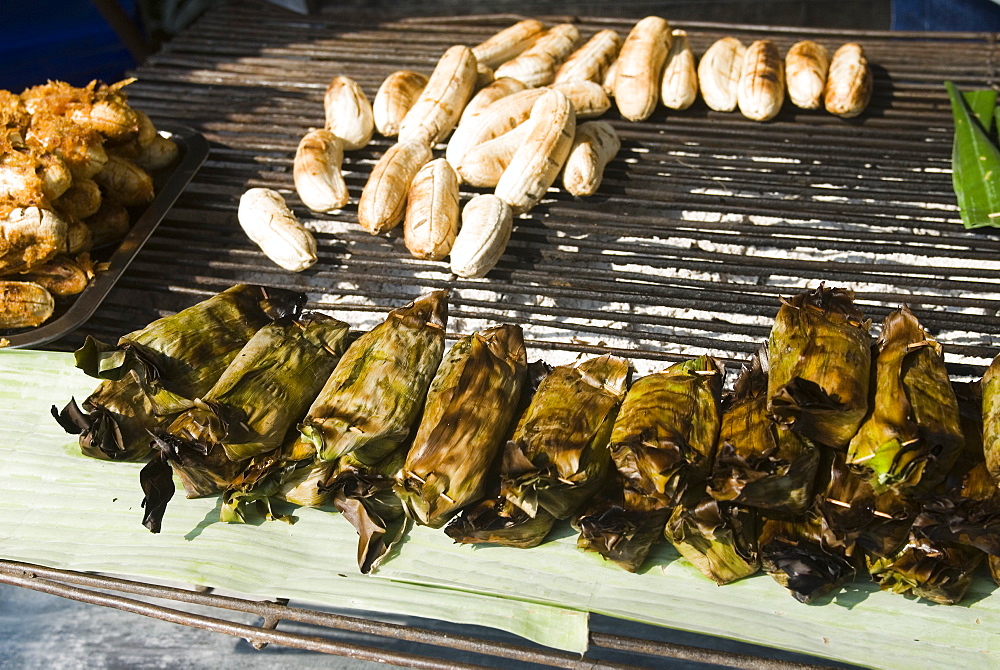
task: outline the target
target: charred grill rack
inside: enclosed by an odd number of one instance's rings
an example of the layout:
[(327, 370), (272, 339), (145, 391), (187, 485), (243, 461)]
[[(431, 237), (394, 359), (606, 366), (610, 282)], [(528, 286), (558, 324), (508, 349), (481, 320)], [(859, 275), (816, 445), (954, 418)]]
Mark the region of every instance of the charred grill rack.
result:
[[(139, 70), (129, 98), (158, 121), (186, 124), (203, 133), (213, 146), (206, 163), (93, 320), (59, 346), (72, 349), (87, 332), (109, 340), (237, 282), (248, 281), (305, 289), (315, 308), (327, 308), (360, 328), (429, 288), (451, 288), (451, 332), (468, 332), (483, 323), (519, 322), (535, 347), (573, 352), (613, 351), (634, 359), (669, 360), (707, 351), (731, 362), (744, 360), (766, 337), (781, 297), (821, 283), (855, 287), (864, 310), (876, 322), (905, 301), (946, 346), (950, 361), (977, 373), (1000, 346), (1000, 238), (993, 230), (968, 232), (959, 223), (950, 177), (952, 126), (944, 79), (966, 88), (996, 83), (998, 54), (994, 35), (826, 31), (739, 25), (682, 23), (697, 55), (722, 35), (772, 39), (783, 49), (808, 36), (834, 49), (848, 40), (863, 43), (875, 73), (875, 95), (869, 110), (857, 121), (786, 107), (775, 122), (759, 124), (734, 113), (712, 112), (701, 102), (681, 113), (660, 109), (645, 123), (629, 123), (608, 112), (624, 143), (596, 196), (579, 200), (555, 188), (542, 204), (516, 223), (509, 249), (487, 280), (456, 280), (445, 264), (410, 259), (398, 231), (374, 238), (356, 225), (356, 202), (372, 166), (393, 141), (377, 136), (367, 149), (348, 153), (344, 165), (353, 203), (336, 215), (313, 215), (301, 205), (292, 187), (291, 160), (300, 136), (323, 123), (322, 93), (333, 75), (351, 75), (372, 98), (383, 78), (402, 67), (429, 72), (444, 49), (456, 42), (474, 44), (517, 19), (510, 15), (375, 21), (336, 11), (306, 18), (264, 4), (237, 3), (206, 15)], [(303, 221), (320, 231), (318, 265), (301, 275), (291, 275), (269, 262), (238, 228), (235, 213), (239, 195), (252, 185), (278, 188)], [(577, 22), (584, 37), (609, 26), (626, 35), (633, 20), (572, 17), (540, 17)]]
[[(377, 136), (368, 148), (347, 154), (344, 167), (353, 202), (339, 214), (314, 216), (301, 205), (292, 188), (291, 161), (300, 136), (323, 123), (322, 94), (330, 78), (341, 73), (357, 80), (371, 98), (386, 75), (403, 67), (429, 72), (442, 52), (456, 41), (473, 45), (519, 18), (511, 15), (381, 20), (333, 9), (305, 18), (262, 3), (244, 2), (211, 11), (138, 70), (129, 99), (159, 123), (174, 122), (198, 129), (213, 146), (208, 160), (102, 306), (85, 326), (53, 346), (72, 350), (89, 334), (108, 341), (241, 281), (306, 290), (313, 308), (324, 309), (362, 328), (431, 287), (452, 291), (450, 332), (467, 333), (483, 324), (520, 323), (533, 349), (553, 355), (611, 351), (651, 365), (709, 351), (734, 367), (765, 340), (781, 297), (821, 283), (855, 288), (859, 303), (876, 323), (902, 302), (910, 304), (926, 327), (942, 341), (954, 371), (976, 377), (1000, 347), (1000, 238), (994, 230), (966, 232), (959, 222), (950, 177), (952, 126), (944, 79), (966, 88), (997, 83), (998, 54), (995, 34), (853, 32), (680, 22), (698, 55), (719, 36), (774, 40), (782, 50), (807, 36), (833, 49), (847, 41), (862, 42), (875, 71), (875, 96), (867, 113), (855, 121), (786, 107), (775, 121), (764, 124), (709, 110), (700, 102), (685, 112), (658, 111), (647, 121), (635, 125), (608, 114), (624, 142), (596, 197), (576, 199), (557, 189), (526, 217), (517, 221), (508, 251), (486, 281), (453, 278), (446, 264), (412, 260), (398, 232), (374, 238), (356, 226), (355, 204), (372, 165), (392, 141)], [(238, 228), (235, 211), (239, 195), (253, 185), (280, 189), (303, 221), (318, 231), (320, 263), (295, 276), (270, 263)], [(5, 562), (0, 580), (29, 587), (97, 578)], [(540, 17), (548, 22), (575, 21), (585, 37), (607, 26), (626, 34), (634, 20), (587, 17)], [(594, 643), (671, 657), (666, 646), (624, 636), (595, 634)], [(781, 667), (781, 661), (729, 659), (721, 662), (747, 667)], [(293, 640), (265, 627), (254, 639), (293, 645)], [(60, 595), (112, 601), (75, 592), (78, 586), (45, 586)], [(376, 651), (319, 646), (322, 650), (368, 658)], [(401, 656), (395, 661), (425, 667), (459, 667)], [(573, 667), (571, 661), (552, 653), (544, 663)], [(189, 603), (191, 592), (175, 589), (168, 597)], [(439, 644), (457, 648), (478, 642), (458, 642), (444, 636)], [(486, 652), (504, 657), (505, 649), (485, 643)], [(89, 586), (114, 589), (122, 585), (104, 581)], [(244, 601), (242, 612), (257, 612), (258, 606)]]

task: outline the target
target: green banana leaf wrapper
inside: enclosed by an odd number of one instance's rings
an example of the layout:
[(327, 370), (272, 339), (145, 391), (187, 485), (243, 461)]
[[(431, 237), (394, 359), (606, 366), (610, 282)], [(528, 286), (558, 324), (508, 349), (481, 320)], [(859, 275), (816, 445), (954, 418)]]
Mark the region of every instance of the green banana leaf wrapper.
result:
[(859, 570), (863, 568), (863, 559), (852, 543), (843, 539), (830, 529), (823, 515), (812, 509), (800, 517), (767, 519), (763, 525), (758, 542), (758, 549), (762, 567), (773, 579), (783, 586), (800, 602), (810, 603), (836, 590), (853, 579)]
[(282, 445), (289, 430), (301, 419), (331, 374), (345, 348), (349, 328), (348, 324), (315, 312), (293, 322), (271, 324), (259, 329), (207, 394), (172, 422), (166, 432), (177, 438), (210, 446), (221, 445), (230, 461), (242, 461), (274, 450)]
[(299, 428), (301, 436), (293, 451), (295, 460), (301, 460), (314, 453), (322, 461), (334, 461), (345, 455), (359, 452), (367, 463), (373, 464), (383, 459), (408, 437), (423, 407), (427, 390), (444, 353), (445, 327), (447, 316), (447, 291), (434, 291), (390, 312), (385, 321), (361, 336), (350, 345), (310, 408)]
[(753, 574), (760, 569), (757, 541), (760, 529), (756, 510), (716, 500), (707, 494), (687, 496), (683, 502), (675, 507), (664, 529), (664, 535), (682, 555), (705, 575), (720, 585), (729, 583)]
[(791, 514), (803, 512), (812, 504), (814, 488), (821, 459), (820, 448), (808, 438), (775, 422), (768, 412), (767, 350), (763, 348), (744, 368), (735, 383), (733, 392), (724, 398), (718, 446), (707, 489), (716, 500)]
[(1000, 487), (1000, 355), (998, 355), (986, 370), (980, 383), (982, 398), (982, 437), (984, 456), (988, 471)]
[(484, 497), (487, 487), (487, 477), (508, 434), (520, 400), (527, 369), (527, 362), (521, 327), (512, 325), (503, 325), (475, 333), (460, 340), (447, 352), (429, 388), (423, 415), (403, 467), (395, 475), (395, 492), (402, 502), (408, 516), (417, 523), (437, 528), (442, 526), (462, 507)]
[(281, 520), (292, 522), (292, 515), (276, 514), (272, 505), (272, 498), (278, 498), (279, 487), (284, 479), (292, 472), (306, 464), (301, 461), (288, 461), (282, 458), (280, 448), (272, 452), (254, 457), (239, 474), (230, 481), (221, 497), (220, 521), (232, 523), (246, 523), (248, 519), (248, 511), (252, 508), (261, 517), (266, 520)]
[(595, 552), (629, 572), (637, 572), (643, 565), (651, 548), (663, 538), (663, 530), (671, 511), (671, 507), (643, 510), (630, 509), (625, 506), (623, 483), (620, 475), (613, 473), (606, 482), (606, 491), (595, 498), (572, 524), (580, 533), (576, 545), (581, 549)]
[(707, 355), (676, 364), (635, 381), (623, 401), (611, 434), (610, 449), (615, 471), (609, 479), (613, 490), (597, 499), (606, 503), (591, 505), (574, 523), (582, 532), (577, 544), (582, 548), (596, 551), (629, 571), (635, 571), (640, 567), (654, 542), (662, 539), (661, 531), (671, 509), (689, 487), (702, 488), (710, 470), (719, 428), (720, 398), (725, 369), (719, 362)]
[(820, 498), (818, 506), (827, 527), (847, 545), (854, 544), (871, 560), (896, 554), (907, 541), (912, 523), (920, 511), (920, 506), (916, 501), (893, 490), (877, 493), (872, 487), (867, 477), (861, 476), (848, 467), (845, 454), (838, 452), (832, 454), (828, 475), (828, 482)]
[(910, 594), (943, 605), (953, 605), (961, 601), (973, 579), (975, 571), (983, 561), (985, 554), (970, 546), (936, 542), (923, 538), (911, 537), (910, 541), (897, 555), (876, 560), (868, 567), (870, 572), (882, 590), (903, 594)]
[(237, 285), (180, 312), (153, 322), (146, 327), (122, 337), (114, 347), (89, 338), (76, 354), (77, 367), (92, 376), (105, 380), (80, 408), (72, 400), (61, 413), (53, 409), (53, 415), (68, 432), (80, 435), (83, 454), (103, 459), (137, 461), (146, 460), (151, 451), (148, 433), (191, 405), (191, 400), (205, 395), (254, 334), (267, 323), (296, 317), (307, 299), (302, 293), (253, 285)]
[(130, 375), (118, 381), (103, 380), (94, 392), (79, 406), (73, 398), (62, 410), (52, 407), (52, 414), (59, 424), (70, 434), (78, 435), (81, 452), (85, 455), (96, 459), (135, 462), (146, 460), (152, 451), (150, 433), (158, 429), (177, 414), (170, 410), (164, 410), (157, 406), (144, 387), (135, 376)]
[[(459, 544), (495, 544), (519, 548), (535, 547), (542, 542), (554, 526), (556, 518), (543, 509), (539, 509), (533, 517), (509, 501), (500, 491), (500, 474), (499, 467), (487, 474), (488, 493), (484, 499), (466, 507), (445, 526), (444, 533)], [(526, 378), (515, 415), (519, 420), (527, 412), (538, 389), (553, 369), (542, 361), (534, 361), (528, 365)]]
[(767, 343), (769, 365), (768, 384), (768, 411), (780, 425), (797, 431), (815, 442), (837, 449), (845, 448), (867, 413), (871, 351), (870, 324), (853, 302), (853, 290), (821, 286), (782, 301)]
[(402, 467), (406, 457), (408, 444), (403, 444), (374, 465), (357, 460), (354, 454), (343, 455), (337, 462), (327, 481), (320, 485), (320, 490), (331, 494), (331, 502), (355, 528), (359, 536), (357, 559), (361, 573), (367, 573), (376, 568), (402, 538), (407, 530), (409, 521), (402, 503), (393, 490), (394, 476)]
[(941, 346), (929, 336), (909, 309), (904, 307), (887, 315), (878, 341), (872, 392), (872, 410), (849, 445), (847, 463), (853, 467), (866, 470), (874, 490), (880, 493), (891, 489), (915, 495), (929, 492), (944, 481), (961, 452), (963, 443), (958, 403), (945, 366)]
[(627, 389), (630, 367), (628, 361), (605, 354), (576, 364), (556, 367), (541, 383), (504, 451), (501, 469), (501, 492), (508, 500), (533, 517), (542, 509), (558, 519), (569, 519), (580, 505), (598, 490), (610, 468), (609, 440), (616, 416)]
[[(275, 450), (281, 445), (325, 382), (343, 350), (349, 326), (326, 315), (310, 314), (300, 320), (266, 325), (256, 333), (205, 396), (194, 400), (192, 407), (179, 415), (166, 428), (153, 430), (154, 442), (169, 465), (181, 479), (188, 497), (197, 497), (225, 491), (250, 458)], [(163, 466), (143, 469), (140, 478), (166, 475)], [(167, 498), (148, 502), (160, 513), (166, 510)], [(144, 490), (169, 490), (143, 483)]]

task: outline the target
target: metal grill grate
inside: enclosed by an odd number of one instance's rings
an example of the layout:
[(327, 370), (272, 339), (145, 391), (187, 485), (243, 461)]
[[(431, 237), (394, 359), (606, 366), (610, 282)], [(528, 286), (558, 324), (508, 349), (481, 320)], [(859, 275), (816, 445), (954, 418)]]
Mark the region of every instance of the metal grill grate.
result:
[[(861, 41), (874, 67), (876, 93), (867, 114), (855, 121), (786, 107), (776, 121), (764, 125), (697, 105), (684, 113), (660, 110), (647, 122), (633, 124), (609, 114), (624, 143), (597, 196), (578, 200), (555, 188), (541, 205), (516, 223), (509, 249), (487, 280), (456, 280), (444, 263), (411, 260), (398, 233), (373, 238), (356, 225), (356, 203), (371, 167), (391, 142), (379, 137), (365, 150), (349, 153), (344, 164), (353, 203), (335, 215), (314, 215), (303, 207), (292, 189), (291, 164), (298, 138), (323, 122), (322, 94), (331, 77), (343, 73), (358, 80), (370, 97), (387, 74), (405, 67), (429, 72), (442, 52), (454, 42), (474, 44), (515, 20), (513, 16), (408, 19), (377, 24), (341, 12), (301, 18), (271, 7), (239, 4), (208, 15), (137, 72), (130, 99), (155, 119), (191, 125), (206, 135), (213, 147), (208, 161), (104, 306), (86, 327), (57, 346), (71, 349), (89, 332), (108, 340), (240, 280), (305, 288), (314, 307), (325, 308), (362, 329), (376, 323), (384, 312), (429, 288), (452, 288), (451, 331), (458, 333), (503, 320), (521, 323), (535, 348), (568, 353), (613, 350), (648, 363), (708, 352), (730, 361), (743, 360), (766, 337), (780, 297), (821, 282), (852, 287), (875, 322), (904, 301), (942, 341), (955, 368), (974, 373), (994, 355), (1000, 330), (1000, 240), (994, 232), (967, 232), (960, 226), (950, 185), (951, 117), (942, 80), (971, 87), (995, 82), (995, 36), (983, 34), (937, 35), (686, 24), (696, 54), (722, 35), (773, 39), (781, 49), (806, 36), (833, 48), (846, 41)], [(234, 219), (238, 197), (249, 186), (277, 187), (308, 226), (319, 232), (320, 263), (295, 277), (272, 266), (243, 235)], [(629, 19), (574, 18), (585, 37), (601, 27), (629, 31)]]

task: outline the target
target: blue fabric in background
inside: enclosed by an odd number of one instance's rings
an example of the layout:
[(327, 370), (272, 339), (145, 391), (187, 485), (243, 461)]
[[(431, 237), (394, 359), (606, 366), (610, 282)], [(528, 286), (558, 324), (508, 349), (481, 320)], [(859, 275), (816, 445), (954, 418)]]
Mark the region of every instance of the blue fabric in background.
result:
[(991, 0), (892, 0), (892, 29), (906, 31), (984, 31), (991, 32), (1000, 31), (1000, 6)]
[[(94, 79), (113, 82), (121, 78), (126, 70), (135, 67), (136, 63), (117, 35), (90, 0), (0, 0), (0, 65), (0, 88), (16, 92), (51, 79), (59, 79), (81, 87)], [(133, 19), (137, 13), (136, 0), (119, 0), (119, 4)]]

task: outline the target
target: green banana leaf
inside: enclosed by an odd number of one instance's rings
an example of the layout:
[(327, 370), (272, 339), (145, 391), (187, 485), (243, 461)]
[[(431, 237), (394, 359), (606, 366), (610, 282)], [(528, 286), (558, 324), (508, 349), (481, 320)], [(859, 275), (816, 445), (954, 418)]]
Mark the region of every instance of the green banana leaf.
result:
[(945, 608), (879, 591), (876, 585), (856, 581), (819, 607), (800, 604), (765, 575), (756, 575), (720, 588), (664, 543), (656, 546), (640, 573), (627, 573), (598, 555), (576, 548), (576, 534), (567, 523), (557, 524), (548, 542), (531, 549), (458, 545), (438, 529), (414, 527), (391, 557), (369, 576), (359, 574), (356, 567), (357, 533), (347, 520), (324, 509), (295, 509), (296, 523), (232, 524), (218, 522), (220, 499), (177, 499), (160, 535), (152, 535), (135, 521), (140, 513), (135, 483), (140, 465), (96, 460), (81, 455), (75, 437), (67, 435), (49, 415), (49, 407), (92, 389), (94, 382), (73, 367), (71, 354), (11, 350), (0, 353), (0, 557), (79, 571), (96, 571), (174, 583), (207, 585), (257, 598), (286, 597), (304, 604), (425, 617), (504, 629), (548, 646), (578, 653), (586, 649), (589, 612), (812, 654), (822, 658), (899, 670), (925, 666), (928, 659), (943, 659), (965, 670), (995, 668), (1000, 660), (1000, 594), (986, 574), (977, 575), (961, 605)]
[(997, 91), (977, 91), (963, 94), (950, 82), (945, 82), (951, 104), (955, 129), (952, 158), (952, 173), (953, 185), (963, 222), (967, 229), (1000, 225), (1000, 149), (991, 138), (990, 132), (994, 117), (993, 105), (996, 99)]

